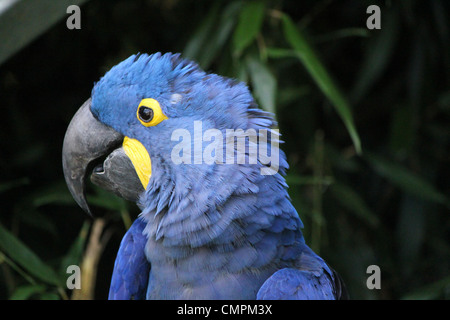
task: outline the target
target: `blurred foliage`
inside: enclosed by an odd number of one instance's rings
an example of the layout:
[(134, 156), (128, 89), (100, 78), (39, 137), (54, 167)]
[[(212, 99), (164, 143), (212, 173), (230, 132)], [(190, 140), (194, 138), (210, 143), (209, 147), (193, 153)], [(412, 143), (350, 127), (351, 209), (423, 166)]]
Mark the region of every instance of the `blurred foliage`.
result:
[[(68, 30), (63, 20), (0, 67), (0, 91), (3, 114), (0, 118), (0, 299), (69, 299), (72, 294), (66, 287), (67, 265), (81, 264), (91, 233), (92, 220), (81, 212), (66, 189), (61, 168), (61, 148), (65, 130), (73, 114), (89, 95), (93, 84), (113, 65), (136, 52), (182, 52), (184, 56), (196, 60), (204, 69), (247, 82), (261, 107), (276, 114), (290, 166), (287, 177), (290, 195), (305, 225), (304, 233), (308, 243), (342, 275), (353, 299), (442, 299), (450, 297), (450, 147), (450, 47), (449, 3), (444, 0), (365, 1), (335, 0), (234, 1), (156, 0), (91, 0), (82, 7), (82, 30)], [(121, 237), (138, 212), (135, 206), (91, 186), (90, 199), (106, 222), (103, 231), (107, 233), (96, 268), (95, 299), (106, 299), (114, 260)], [(381, 7), (381, 30), (368, 30), (366, 8), (373, 3)], [(381, 290), (368, 290), (366, 268), (373, 264), (381, 266)]]

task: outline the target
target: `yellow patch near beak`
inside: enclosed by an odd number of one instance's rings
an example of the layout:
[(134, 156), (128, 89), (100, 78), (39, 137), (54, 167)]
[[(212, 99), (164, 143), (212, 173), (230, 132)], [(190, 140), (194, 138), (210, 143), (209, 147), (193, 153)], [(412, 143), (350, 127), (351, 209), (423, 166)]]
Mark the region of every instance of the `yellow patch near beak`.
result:
[(138, 140), (125, 137), (123, 143), (123, 147), (125, 152), (132, 162), (136, 172), (145, 190), (148, 184), (151, 174), (151, 160), (149, 155), (145, 147)]

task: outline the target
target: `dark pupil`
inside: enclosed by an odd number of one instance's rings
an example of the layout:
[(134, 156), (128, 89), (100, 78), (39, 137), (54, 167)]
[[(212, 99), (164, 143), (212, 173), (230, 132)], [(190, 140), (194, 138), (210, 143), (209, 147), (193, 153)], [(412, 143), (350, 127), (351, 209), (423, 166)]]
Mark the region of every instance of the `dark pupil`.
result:
[(153, 118), (153, 110), (150, 108), (143, 106), (139, 109), (139, 116), (142, 121), (147, 122), (151, 121)]

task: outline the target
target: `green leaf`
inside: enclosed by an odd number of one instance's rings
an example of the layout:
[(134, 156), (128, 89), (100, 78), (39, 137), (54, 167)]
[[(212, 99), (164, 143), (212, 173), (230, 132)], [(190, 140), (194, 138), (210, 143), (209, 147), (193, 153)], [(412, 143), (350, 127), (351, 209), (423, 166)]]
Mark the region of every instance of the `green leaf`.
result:
[(440, 94), (437, 98), (437, 104), (440, 109), (448, 114), (450, 114), (450, 90), (449, 90)]
[(93, 189), (95, 190), (95, 194), (87, 194), (87, 200), (89, 204), (113, 211), (115, 212), (120, 211), (126, 210), (126, 200), (115, 195), (97, 186), (93, 185)]
[(398, 23), (399, 19), (397, 16), (396, 10), (386, 10), (386, 13), (383, 19), (383, 25), (382, 29), (375, 33), (373, 37), (368, 41), (365, 47), (365, 56), (361, 65), (358, 69), (358, 73), (355, 78), (355, 83), (350, 96), (353, 103), (357, 103), (366, 95), (369, 90), (385, 71), (391, 59), (391, 57), (395, 51), (394, 48), (398, 41), (399, 29)]
[(55, 293), (50, 292), (48, 293), (44, 293), (40, 296), (40, 300), (60, 300), (60, 296), (59, 295)]
[(188, 43), (185, 48), (183, 55), (188, 58), (197, 61), (200, 66), (204, 69), (208, 69), (217, 55), (221, 53), (229, 38), (237, 19), (237, 16), (241, 7), (241, 2), (231, 2), (224, 10), (219, 12), (219, 6), (214, 6), (210, 11), (207, 16)]
[(345, 28), (343, 29), (335, 30), (328, 33), (320, 36), (316, 36), (314, 40), (315, 43), (324, 42), (350, 37), (368, 37), (370, 33), (368, 29), (366, 28)]
[(399, 188), (408, 193), (416, 196), (422, 199), (450, 206), (450, 200), (443, 194), (434, 188), (434, 186), (427, 181), (401, 166), (388, 161), (372, 154), (366, 154), (365, 158), (377, 173), (390, 181)]
[(190, 59), (196, 60), (198, 61), (201, 55), (203, 49), (211, 34), (211, 30), (212, 30), (218, 18), (218, 13), (219, 7), (217, 2), (212, 8), (196, 30), (191, 38), (186, 45), (184, 51), (182, 55)]
[(237, 26), (233, 35), (233, 45), (235, 54), (240, 55), (244, 49), (248, 47), (254, 40), (260, 31), (263, 22), (265, 9), (265, 1), (250, 1), (245, 3), (243, 7), (239, 16), (239, 20)]
[(293, 102), (310, 93), (311, 91), (311, 87), (307, 85), (302, 85), (300, 86), (287, 87), (280, 88), (277, 93), (277, 108), (279, 109)]
[(270, 48), (266, 48), (266, 53), (269, 58), (277, 59), (281, 59), (297, 57), (295, 50), (282, 48), (268, 47)]
[(1, 182), (0, 185), (0, 193), (25, 185), (28, 185), (29, 183), (29, 179), (25, 177), (24, 177), (22, 178), (21, 178), (6, 182)]
[[(0, 1), (1, 5), (0, 10), (0, 41), (2, 44), (2, 49), (0, 53), (0, 63), (2, 63), (15, 54), (20, 50), (47, 31), (49, 28), (60, 20), (67, 17), (66, 12), (67, 7), (71, 4), (80, 5), (88, 0), (58, 1), (49, 0), (39, 1), (16, 1)], [(45, 7), (45, 13), (41, 14), (35, 14), (42, 11)], [(15, 28), (8, 28), (14, 24)]]
[(290, 174), (288, 173), (286, 177), (286, 180), (287, 184), (292, 185), (321, 185), (328, 186), (335, 182), (334, 181), (333, 177), (329, 176), (320, 177), (318, 176), (307, 176), (294, 174)]
[(404, 153), (410, 149), (413, 145), (415, 136), (414, 127), (415, 129), (413, 117), (414, 113), (409, 106), (400, 106), (395, 108), (392, 112), (392, 116), (390, 132), (389, 146), (391, 150), (394, 154), (399, 154)]
[(63, 181), (58, 181), (58, 182), (39, 191), (35, 194), (31, 195), (31, 198), (33, 206), (38, 207), (51, 204), (56, 205), (73, 205), (74, 201), (67, 187)]
[(362, 152), (360, 139), (355, 126), (350, 106), (346, 99), (337, 87), (318, 57), (302, 33), (298, 30), (289, 16), (283, 14), (282, 18), (284, 34), (286, 39), (295, 51), (297, 56), (305, 67), (318, 86), (333, 105), (343, 121), (352, 140), (356, 151), (359, 155)]
[(33, 228), (40, 229), (46, 232), (46, 233), (54, 235), (56, 237), (58, 233), (58, 228), (52, 218), (47, 215), (41, 213), (36, 210), (31, 209), (27, 211), (21, 212), (20, 216), (20, 220), (29, 226)]
[(84, 248), (88, 234), (90, 226), (90, 220), (86, 220), (83, 225), (78, 236), (74, 241), (71, 247), (67, 253), (63, 258), (60, 265), (60, 272), (63, 277), (67, 277), (67, 267), (71, 265), (79, 265), (82, 258)]
[(0, 224), (0, 249), (10, 257), (14, 262), (18, 264), (31, 275), (47, 283), (55, 285), (59, 285), (60, 281), (53, 269), (47, 265), (24, 244)]
[(28, 299), (34, 295), (35, 294), (41, 294), (46, 291), (46, 287), (42, 285), (27, 285), (25, 286), (21, 286), (17, 288), (16, 289), (12, 294), (9, 299), (12, 300), (24, 300)]
[(361, 170), (360, 161), (358, 161), (358, 157), (355, 157), (353, 153), (351, 154), (347, 154), (341, 150), (336, 146), (332, 144), (324, 144), (325, 152), (325, 156), (328, 162), (333, 166), (333, 170), (343, 171), (349, 173), (356, 173)]
[(275, 105), (277, 84), (275, 78), (270, 70), (267, 66), (254, 56), (250, 55), (246, 57), (246, 62), (254, 92), (255, 96), (262, 107), (265, 110), (275, 114)]
[(402, 299), (407, 300), (425, 300), (438, 299), (442, 298), (445, 294), (450, 288), (450, 277), (447, 277), (433, 283), (420, 288), (402, 297)]
[(336, 183), (331, 186), (330, 190), (331, 192), (338, 202), (350, 212), (372, 227), (377, 227), (380, 222), (378, 218), (366, 204), (364, 200), (360, 197), (358, 193), (351, 188), (341, 183)]

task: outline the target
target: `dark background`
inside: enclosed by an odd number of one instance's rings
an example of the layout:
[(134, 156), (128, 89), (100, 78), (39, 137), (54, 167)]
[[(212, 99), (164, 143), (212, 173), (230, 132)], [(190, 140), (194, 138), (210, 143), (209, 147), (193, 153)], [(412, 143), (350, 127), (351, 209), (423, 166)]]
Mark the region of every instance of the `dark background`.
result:
[[(115, 64), (137, 52), (179, 52), (199, 62), (203, 69), (247, 81), (253, 90), (266, 92), (257, 96), (260, 106), (270, 109), (272, 99), (290, 166), (287, 177), (290, 195), (305, 225), (304, 233), (308, 243), (342, 275), (353, 299), (448, 299), (450, 295), (450, 184), (450, 54), (449, 1), (405, 1), (313, 0), (257, 1), (263, 13), (260, 24), (255, 10), (244, 10), (250, 1), (157, 1), (91, 0), (81, 6), (81, 30), (67, 30), (67, 14), (62, 14), (59, 22), (0, 65), (0, 293), (0, 299), (56, 299), (77, 298), (65, 287), (66, 265), (81, 265), (83, 257), (94, 255), (99, 264), (92, 267), (98, 272), (90, 284), (95, 292), (86, 298), (106, 299), (114, 260), (121, 237), (138, 212), (135, 206), (91, 187), (90, 199), (103, 222), (99, 250), (86, 250), (96, 240), (91, 228), (93, 221), (74, 202), (65, 185), (61, 165), (61, 149), (65, 131), (73, 114), (90, 95), (93, 84)], [(324, 66), (340, 94), (349, 102), (351, 114), (347, 119), (356, 129), (362, 145), (362, 153), (358, 154), (335, 104), (308, 71), (318, 61)], [(280, 18), (281, 13), (288, 15), (314, 54), (314, 60), (300, 60)], [(366, 7), (376, 3), (381, 9), (381, 30), (368, 30)], [(381, 270), (381, 290), (369, 290), (366, 285), (368, 265), (378, 265)], [(246, 41), (239, 30), (256, 27), (255, 36)]]

